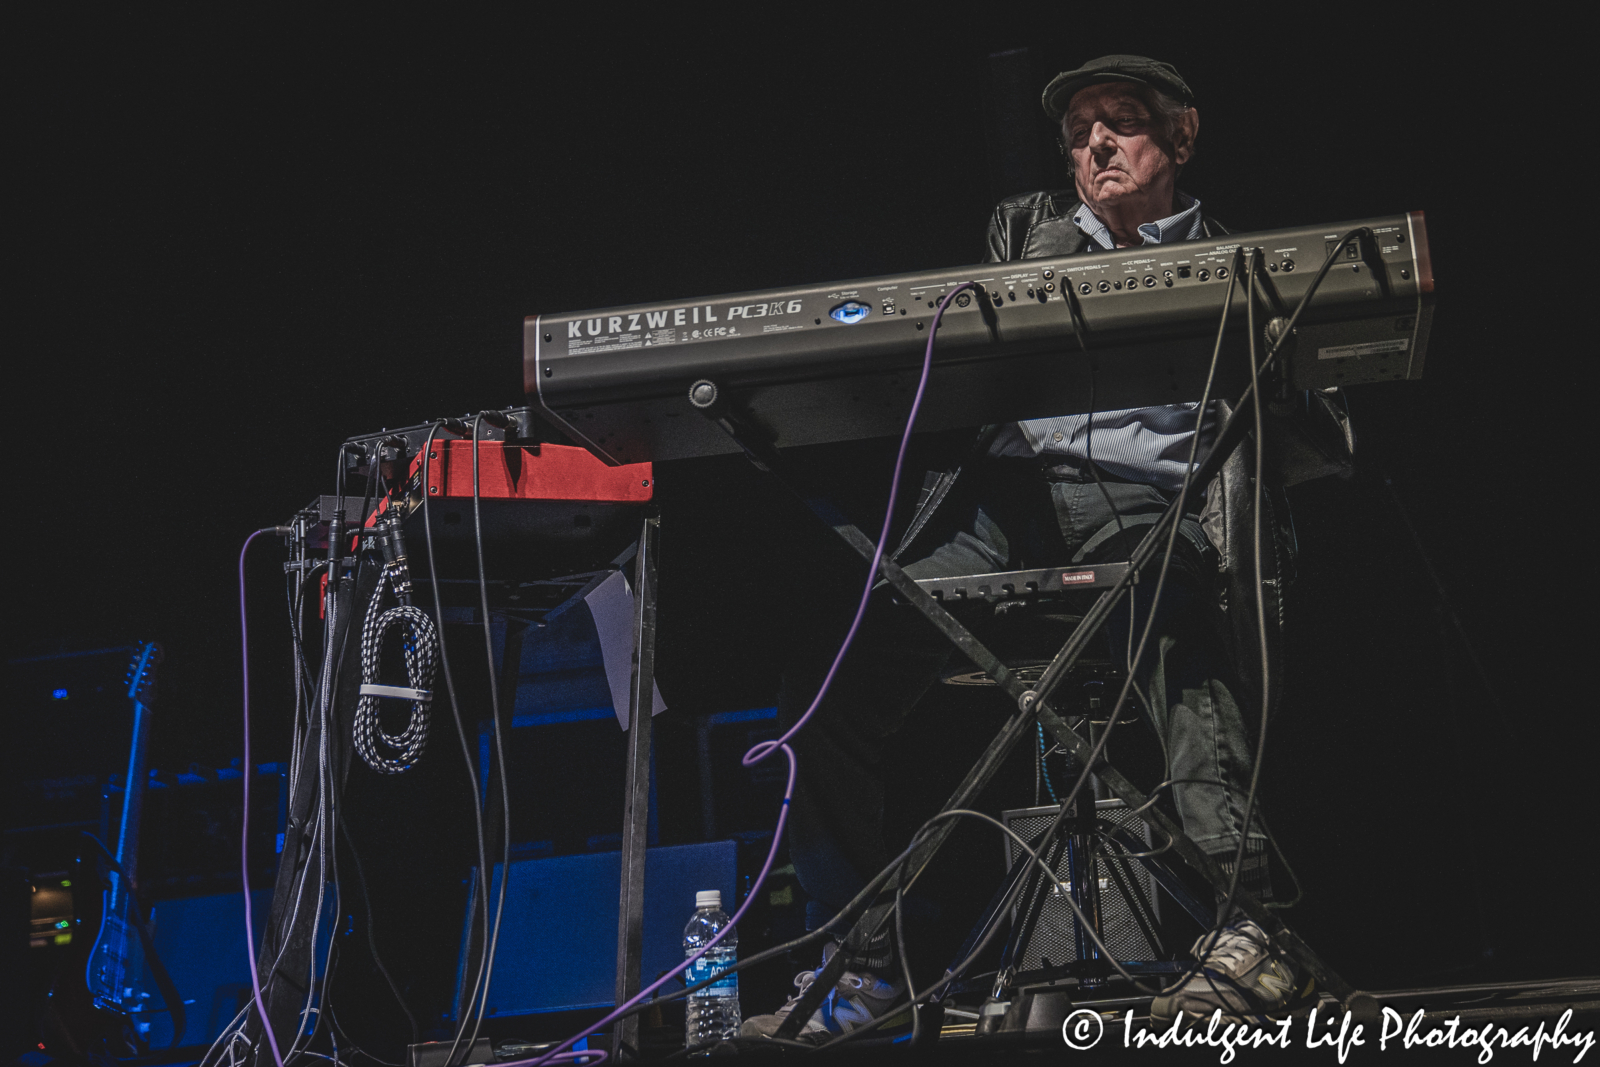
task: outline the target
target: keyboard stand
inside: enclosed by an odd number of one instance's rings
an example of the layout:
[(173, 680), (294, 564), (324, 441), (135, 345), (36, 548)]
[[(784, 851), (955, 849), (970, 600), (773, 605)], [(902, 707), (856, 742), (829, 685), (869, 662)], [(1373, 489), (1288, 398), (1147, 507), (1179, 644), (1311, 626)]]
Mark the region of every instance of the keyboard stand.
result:
[[(1038, 574), (1040, 582), (1089, 571), (1094, 575), (1082, 586), (1103, 591), (1038, 681), (1029, 688), (941, 604), (941, 600), (982, 594), (970, 576), (959, 589), (935, 580), (915, 581), (885, 555), (878, 569), (898, 599), (920, 611), (974, 666), (990, 675), (1016, 709), (956, 788), (942, 810), (970, 807), (997, 772), (1012, 749), (1037, 721), (1080, 766), (1093, 771), (1106, 789), (1172, 842), (1172, 850), (1223, 895), (1230, 882), (1219, 866), (1133, 783), (1105, 760), (1090, 767), (1091, 744), (1068, 725), (1048, 699), (1132, 583), (1139, 569), (1158, 559), (1172, 522), (1178, 518), (1176, 500), (1159, 521), (1151, 525), (1126, 564), (985, 576), (990, 598), (999, 594), (1014, 574)], [(800, 499), (814, 515), (869, 563), (875, 555), (876, 545), (823, 495), (805, 488), (755, 421), (723, 398), (727, 394), (708, 381), (691, 388), (690, 396), (715, 398), (704, 406), (691, 399), (697, 410), (731, 437), (749, 461)], [(1271, 935), (1277, 945), (1335, 998), (1347, 1003), (1355, 990), (1254, 896), (1240, 886), (1235, 893), (1236, 906)], [(847, 938), (865, 941), (891, 922), (895, 892), (912, 884), (955, 828), (955, 820), (943, 820), (927, 833), (897, 874), (858, 916)], [(834, 953), (776, 1033), (776, 1038), (793, 1040), (844, 972), (845, 953)], [(1250, 405), (1239, 404), (1195, 474), (1193, 484), (1206, 485), (1246, 434)], [(1115, 578), (1109, 577), (1116, 566), (1123, 568)]]

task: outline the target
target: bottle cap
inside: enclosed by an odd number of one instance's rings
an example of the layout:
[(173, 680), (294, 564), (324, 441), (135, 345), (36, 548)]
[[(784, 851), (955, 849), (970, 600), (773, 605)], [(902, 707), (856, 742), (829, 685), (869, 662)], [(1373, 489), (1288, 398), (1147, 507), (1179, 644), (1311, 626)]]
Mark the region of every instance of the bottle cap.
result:
[(708, 891), (698, 891), (696, 895), (696, 908), (721, 907), (721, 895), (720, 890), (710, 890)]

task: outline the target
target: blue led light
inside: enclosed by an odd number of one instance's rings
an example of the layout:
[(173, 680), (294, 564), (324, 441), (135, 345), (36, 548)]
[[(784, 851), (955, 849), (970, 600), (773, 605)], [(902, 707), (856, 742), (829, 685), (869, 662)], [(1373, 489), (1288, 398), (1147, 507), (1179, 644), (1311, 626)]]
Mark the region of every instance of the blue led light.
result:
[(829, 313), (830, 317), (842, 323), (853, 324), (864, 320), (871, 315), (872, 309), (870, 305), (851, 300), (835, 306)]
[(51, 694), (53, 700), (64, 700), (68, 698), (69, 694), (68, 690), (64, 688), (58, 688), (53, 690)]

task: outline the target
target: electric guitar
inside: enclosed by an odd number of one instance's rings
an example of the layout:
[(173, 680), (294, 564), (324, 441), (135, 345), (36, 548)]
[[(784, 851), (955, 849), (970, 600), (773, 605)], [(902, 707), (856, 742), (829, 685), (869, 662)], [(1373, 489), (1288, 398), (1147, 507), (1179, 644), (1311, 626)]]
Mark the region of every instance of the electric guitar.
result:
[(144, 643), (133, 657), (128, 673), (128, 695), (134, 710), (133, 730), (116, 849), (104, 894), (101, 926), (89, 956), (85, 979), (95, 1008), (133, 1024), (149, 996), (138, 988), (147, 963), (151, 964), (173, 1024), (175, 1043), (182, 1035), (185, 1021), (181, 1000), (171, 995), (170, 981), (154, 956), (147, 960), (149, 933), (136, 898), (139, 833), (147, 779), (147, 752), (154, 702), (156, 671), (164, 656), (160, 644)]

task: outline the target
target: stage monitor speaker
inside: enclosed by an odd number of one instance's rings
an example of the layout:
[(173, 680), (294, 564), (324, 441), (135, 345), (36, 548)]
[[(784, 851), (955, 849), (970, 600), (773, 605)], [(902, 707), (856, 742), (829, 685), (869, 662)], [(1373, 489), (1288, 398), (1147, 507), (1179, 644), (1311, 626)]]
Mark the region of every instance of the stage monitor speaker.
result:
[[(486, 1017), (492, 1018), (612, 1006), (615, 988), (620, 852), (606, 852), (512, 861)], [(729, 840), (646, 849), (641, 984), (648, 984), (683, 959), (682, 930), (693, 913), (697, 891), (720, 889), (726, 911), (737, 905), (737, 844)], [(477, 951), (472, 906), (476, 899), (475, 888), (470, 892), (457, 975), (457, 1006), (467, 997)], [(493, 903), (498, 893), (500, 867), (497, 863), (489, 897)]]
[[(1081, 908), (1092, 885), (1099, 902), (1101, 939), (1118, 962), (1152, 961), (1161, 957), (1159, 939), (1152, 945), (1151, 933), (1159, 929), (1160, 915), (1154, 880), (1137, 860), (1107, 858), (1109, 854), (1082, 856), (1074, 838), (1062, 833), (1041, 852), (1059, 881), (1071, 885)], [(1081, 929), (1066, 898), (1051, 891), (1035, 868), (1013, 914), (1013, 939), (1022, 939), (1010, 949), (1009, 957), (1017, 971), (1032, 971), (1096, 957), (1095, 945)], [(1002, 812), (1003, 823), (1037, 849), (1060, 809), (1056, 804)], [(1096, 801), (1096, 819), (1122, 830), (1135, 842), (1149, 849), (1149, 826), (1130, 812), (1121, 800)], [(1021, 850), (1008, 835), (1005, 840), (1007, 866), (1013, 864)]]
[[(176, 1044), (186, 1047), (207, 1046), (251, 999), (250, 973), (244, 927), (244, 904), (242, 891), (191, 897), (159, 899), (152, 904), (151, 921), (154, 946), (185, 1005), (186, 1028)], [(172, 1044), (172, 1019), (164, 1008), (133, 1017), (134, 1029), (155, 1050)], [(259, 946), (271, 902), (271, 888), (253, 889), (251, 898), (256, 940)], [(135, 989), (150, 992), (153, 1004), (159, 1000), (158, 986), (146, 962), (128, 976)], [(333, 898), (328, 894), (318, 947), (325, 949), (334, 925)]]

